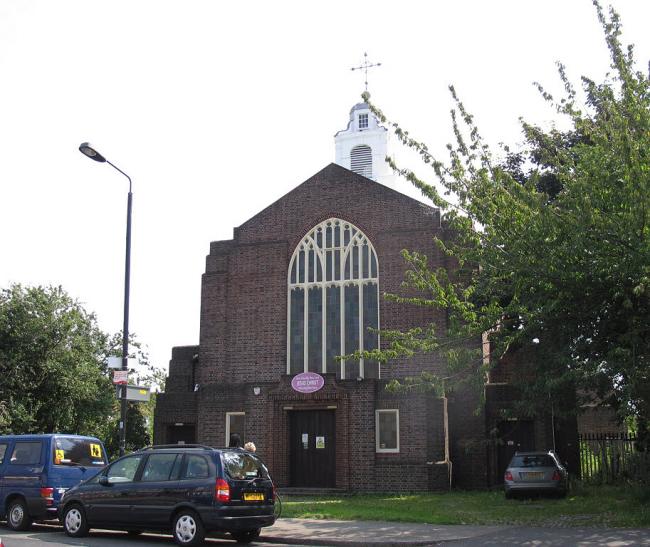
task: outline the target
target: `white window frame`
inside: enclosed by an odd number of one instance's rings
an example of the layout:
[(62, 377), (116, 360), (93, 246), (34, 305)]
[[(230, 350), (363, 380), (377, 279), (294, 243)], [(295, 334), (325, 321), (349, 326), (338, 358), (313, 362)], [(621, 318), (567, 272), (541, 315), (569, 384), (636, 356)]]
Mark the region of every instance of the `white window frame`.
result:
[[(359, 130), (369, 129), (369, 117), (368, 113), (360, 113), (358, 116), (358, 124)], [(365, 125), (362, 125), (362, 120), (365, 121)]]
[[(400, 453), (400, 430), (399, 409), (377, 409), (375, 412), (375, 425), (376, 447), (376, 453)], [(396, 448), (380, 448), (380, 427), (379, 417), (381, 413), (393, 413), (396, 417)]]
[[(230, 440), (230, 420), (231, 416), (244, 416), (247, 414), (244, 412), (237, 411), (239, 412), (226, 412), (226, 439), (224, 447), (225, 446), (229, 446)], [(244, 442), (242, 438), (242, 443)]]

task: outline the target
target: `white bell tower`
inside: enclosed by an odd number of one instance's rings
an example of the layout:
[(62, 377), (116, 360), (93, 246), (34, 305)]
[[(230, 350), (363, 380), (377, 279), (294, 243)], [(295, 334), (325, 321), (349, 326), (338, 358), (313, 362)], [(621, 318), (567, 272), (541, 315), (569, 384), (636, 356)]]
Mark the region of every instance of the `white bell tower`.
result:
[[(393, 173), (385, 160), (388, 151), (389, 139), (389, 133), (387, 129), (379, 124), (378, 120), (371, 111), (368, 104), (364, 102), (357, 104), (352, 107), (348, 124), (346, 129), (335, 133), (335, 162), (340, 165), (356, 173), (383, 184), (391, 186), (393, 180)], [(368, 69), (381, 66), (381, 63), (369, 63), (367, 53), (364, 53), (364, 61), (360, 66), (354, 67), (350, 70), (363, 70), (365, 74), (365, 92), (368, 93)]]
[(386, 185), (391, 185), (393, 178), (393, 173), (385, 159), (388, 152), (389, 134), (387, 129), (379, 124), (377, 119), (370, 109), (367, 103), (358, 103), (352, 107), (347, 128), (336, 133), (335, 138), (335, 162), (340, 165), (354, 172)]

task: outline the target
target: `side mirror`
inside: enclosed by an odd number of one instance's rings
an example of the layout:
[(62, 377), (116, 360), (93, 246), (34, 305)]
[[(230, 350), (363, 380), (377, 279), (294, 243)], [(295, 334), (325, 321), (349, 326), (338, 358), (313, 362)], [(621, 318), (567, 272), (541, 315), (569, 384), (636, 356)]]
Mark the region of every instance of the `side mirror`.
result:
[(103, 475), (104, 476), (100, 476), (98, 480), (99, 484), (103, 486), (111, 486), (112, 484), (109, 480), (107, 476)]

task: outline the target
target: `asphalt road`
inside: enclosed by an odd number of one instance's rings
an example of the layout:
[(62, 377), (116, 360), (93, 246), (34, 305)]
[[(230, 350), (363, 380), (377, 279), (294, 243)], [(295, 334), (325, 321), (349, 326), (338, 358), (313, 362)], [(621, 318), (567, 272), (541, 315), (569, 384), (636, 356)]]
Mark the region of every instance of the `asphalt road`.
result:
[[(650, 529), (547, 528), (531, 527), (507, 526), (489, 530), (485, 527), (468, 527), (463, 527), (464, 537), (460, 535), (455, 539), (447, 541), (440, 537), (430, 545), (440, 545), (452, 547), (467, 546), (510, 546), (531, 547), (598, 546), (615, 547), (650, 546)], [(72, 546), (97, 547), (176, 547), (170, 535), (143, 534), (137, 537), (132, 537), (123, 532), (93, 531), (85, 538), (73, 539), (65, 535), (60, 526), (48, 525), (34, 525), (29, 532), (12, 532), (3, 523), (0, 527), (0, 537), (6, 547), (68, 547)], [(238, 545), (225, 534), (222, 538), (209, 538), (206, 542), (206, 547), (233, 546)], [(252, 547), (266, 546), (287, 547), (287, 543), (282, 543), (276, 537), (272, 544), (259, 541), (251, 543)], [(383, 542), (380, 534), (362, 545), (397, 545), (398, 543)], [(363, 544), (347, 537), (348, 545), (358, 547)], [(339, 538), (335, 545), (346, 545), (346, 539), (341, 542)], [(307, 547), (296, 543), (292, 543), (292, 547)], [(399, 543), (406, 546), (410, 543), (407, 540)], [(321, 538), (318, 544), (325, 545)], [(290, 541), (288, 534), (284, 541)]]
[[(51, 525), (33, 525), (29, 531), (23, 532), (15, 532), (8, 529), (5, 524), (0, 524), (0, 537), (5, 547), (63, 547), (76, 546), (99, 547), (176, 547), (171, 535), (142, 534), (136, 537), (129, 536), (123, 532), (101, 531), (93, 531), (86, 537), (77, 539), (66, 536), (61, 526)], [(206, 547), (232, 546), (238, 545), (225, 534), (222, 538), (207, 538)], [(249, 544), (252, 547), (265, 545), (269, 547), (270, 543), (254, 542)], [(281, 547), (284, 545), (276, 543), (273, 545)], [(295, 545), (291, 547), (300, 547)]]

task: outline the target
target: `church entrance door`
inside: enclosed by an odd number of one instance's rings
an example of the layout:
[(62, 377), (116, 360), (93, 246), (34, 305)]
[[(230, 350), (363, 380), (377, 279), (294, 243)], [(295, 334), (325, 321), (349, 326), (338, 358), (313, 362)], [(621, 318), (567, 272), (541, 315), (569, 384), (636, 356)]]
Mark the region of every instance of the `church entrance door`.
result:
[(290, 486), (295, 487), (334, 488), (336, 484), (335, 465), (336, 454), (335, 445), (335, 410), (306, 410), (290, 412), (290, 444), (289, 448), (290, 458)]
[(196, 435), (195, 426), (192, 424), (187, 424), (183, 425), (172, 425), (168, 426), (167, 439), (167, 444), (189, 444), (196, 443)]

